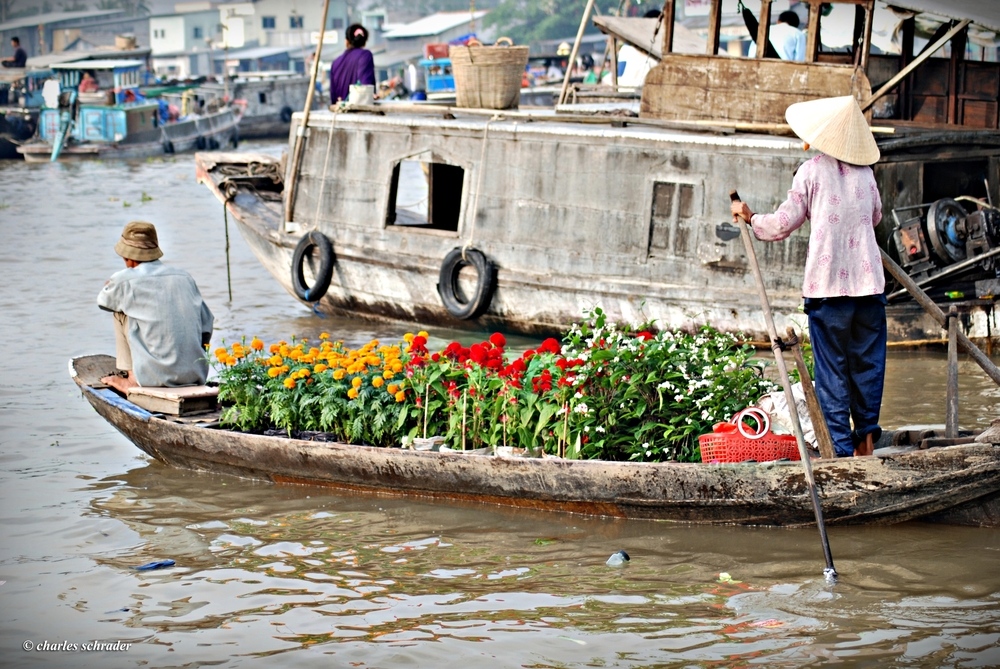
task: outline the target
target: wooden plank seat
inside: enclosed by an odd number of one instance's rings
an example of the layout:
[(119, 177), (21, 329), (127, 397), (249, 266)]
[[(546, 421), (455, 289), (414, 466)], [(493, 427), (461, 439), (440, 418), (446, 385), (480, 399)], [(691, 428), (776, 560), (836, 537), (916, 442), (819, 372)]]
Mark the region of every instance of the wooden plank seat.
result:
[(211, 411), (216, 408), (219, 387), (200, 385), (198, 386), (170, 387), (137, 387), (129, 389), (127, 399), (134, 404), (151, 412), (182, 416), (200, 412)]

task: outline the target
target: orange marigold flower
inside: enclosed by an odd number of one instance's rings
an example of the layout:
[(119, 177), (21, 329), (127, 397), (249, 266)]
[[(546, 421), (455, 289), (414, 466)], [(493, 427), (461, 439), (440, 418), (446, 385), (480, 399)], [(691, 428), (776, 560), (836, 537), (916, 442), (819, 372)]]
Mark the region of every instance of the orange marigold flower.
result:
[(346, 374), (346, 370), (340, 368), (335, 370), (333, 374), (333, 378), (338, 381), (344, 378)]
[(372, 386), (377, 388), (382, 386), (383, 384), (384, 386), (384, 380), (381, 376), (377, 376), (372, 379)]
[(271, 344), (268, 349), (271, 354), (275, 354), (279, 352), (280, 350), (280, 345), (276, 343), (275, 344)]
[(359, 392), (357, 388), (350, 388), (347, 394), (350, 399), (354, 399), (358, 397), (359, 393)]
[(329, 333), (325, 332), (322, 332), (319, 336), (320, 340), (328, 340), (330, 337)]
[(214, 350), (214, 354), (218, 360), (222, 361), (227, 354), (228, 354), (228, 350), (224, 347), (220, 347)]
[(387, 380), (392, 379), (395, 373), (388, 369), (387, 370), (383, 372), (382, 377)]
[(272, 378), (275, 378), (281, 374), (281, 372), (280, 368), (276, 367), (272, 367), (268, 369), (268, 376)]
[(429, 336), (428, 332), (423, 330), (419, 332), (418, 331), (417, 336), (423, 337), (426, 340)]
[(291, 352), (291, 348), (286, 344), (279, 345), (278, 353), (284, 357), (288, 357), (290, 352)]
[(257, 338), (255, 336), (251, 341), (250, 345), (253, 350), (261, 351), (264, 347), (264, 342)]
[(288, 377), (283, 382), (284, 386), (289, 389), (293, 389), (296, 384), (296, 380), (292, 377)]
[(395, 399), (397, 403), (401, 403), (401, 402), (405, 401), (405, 392), (403, 391), (398, 391), (395, 395)]
[(358, 388), (362, 385), (363, 381), (364, 380), (360, 377), (354, 377), (351, 382), (351, 383), (354, 388)]
[(231, 366), (235, 365), (237, 363), (237, 359), (231, 355), (227, 355), (224, 361), (223, 361), (225, 365)]
[(319, 373), (326, 371), (328, 368), (328, 366), (324, 364), (321, 363), (314, 366), (314, 372)]
[(269, 364), (276, 367), (282, 365), (284, 360), (280, 355), (274, 355), (267, 359)]
[(408, 344), (411, 343), (415, 335), (409, 332), (404, 334), (403, 338)]
[(396, 384), (389, 384), (387, 387), (387, 392), (392, 395), (395, 396), (395, 395), (399, 390), (399, 386)]

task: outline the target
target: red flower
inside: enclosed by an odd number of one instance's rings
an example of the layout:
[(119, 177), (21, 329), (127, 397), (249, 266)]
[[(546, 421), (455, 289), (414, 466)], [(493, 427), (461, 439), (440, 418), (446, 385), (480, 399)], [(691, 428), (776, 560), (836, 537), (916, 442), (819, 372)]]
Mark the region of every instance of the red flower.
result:
[(504, 336), (500, 332), (496, 332), (489, 337), (489, 341), (495, 346), (499, 348), (504, 348), (506, 345), (506, 340)]
[(652, 339), (653, 339), (653, 335), (647, 331), (642, 331), (636, 334), (636, 338), (646, 341)]
[(546, 338), (538, 349), (539, 353), (545, 353), (545, 352), (557, 354), (561, 351), (561, 347), (558, 341), (553, 338)]

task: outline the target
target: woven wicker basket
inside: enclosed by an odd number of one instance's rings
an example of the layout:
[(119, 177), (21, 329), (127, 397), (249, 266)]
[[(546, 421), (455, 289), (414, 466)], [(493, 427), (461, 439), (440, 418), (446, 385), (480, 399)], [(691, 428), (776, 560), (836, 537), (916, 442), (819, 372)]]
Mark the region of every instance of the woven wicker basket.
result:
[(511, 109), (519, 105), (522, 77), (528, 58), (529, 46), (499, 46), (501, 39), (496, 46), (469, 45), (465, 46), (449, 46), (449, 53), (455, 82), (457, 106), (466, 108)]

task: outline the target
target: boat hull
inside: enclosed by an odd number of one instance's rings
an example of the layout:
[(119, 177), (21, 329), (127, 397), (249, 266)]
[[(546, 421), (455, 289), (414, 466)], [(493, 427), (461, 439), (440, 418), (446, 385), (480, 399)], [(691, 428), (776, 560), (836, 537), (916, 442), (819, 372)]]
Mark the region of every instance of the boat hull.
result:
[[(59, 160), (68, 161), (94, 159), (141, 159), (164, 154), (189, 152), (214, 147), (234, 146), (238, 143), (240, 118), (239, 113), (231, 109), (221, 111), (185, 121), (161, 126), (160, 132), (146, 133), (144, 137), (118, 142), (70, 142), (63, 146), (59, 154)], [(40, 139), (18, 146), (17, 150), (27, 162), (51, 162), (52, 145)]]
[[(115, 366), (111, 356), (90, 356), (71, 360), (70, 372), (86, 399), (101, 416), (147, 454), (165, 464), (280, 483), (314, 485), (369, 494), (423, 497), (621, 518), (655, 519), (682, 523), (805, 526), (815, 522), (803, 468), (795, 462), (720, 464), (610, 462), (536, 458), (514, 458), (447, 452), (429, 452), (339, 444), (233, 432), (211, 424), (199, 424), (152, 415), (106, 389), (93, 389), (96, 380)], [(989, 514), (974, 516), (969, 512), (981, 499), (990, 502), (1000, 489), (1000, 444), (972, 444), (923, 450), (899, 449), (872, 457), (813, 461), (813, 470), (827, 524), (891, 524), (937, 514), (936, 520), (949, 522), (949, 509), (966, 508), (965, 516), (955, 516), (952, 521), (989, 524)]]

